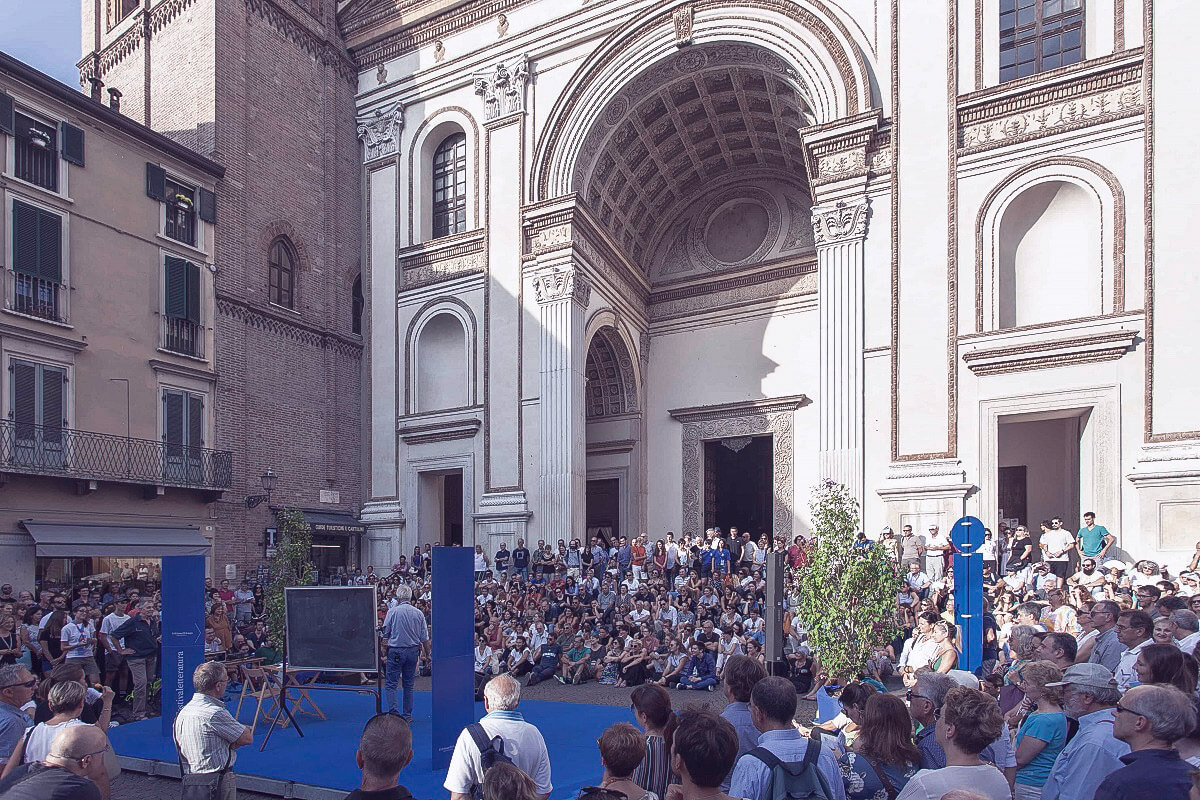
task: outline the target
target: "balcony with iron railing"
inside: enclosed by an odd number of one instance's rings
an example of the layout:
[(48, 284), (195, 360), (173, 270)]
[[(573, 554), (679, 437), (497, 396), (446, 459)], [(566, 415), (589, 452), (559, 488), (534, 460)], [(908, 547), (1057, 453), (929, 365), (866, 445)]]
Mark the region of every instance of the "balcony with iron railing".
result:
[(36, 276), (8, 270), (6, 276), (5, 308), (11, 311), (51, 321), (63, 323), (68, 322), (69, 298), (70, 293), (64, 285), (59, 282)]
[(205, 329), (203, 325), (187, 319), (162, 315), (162, 349), (197, 358), (205, 358)]
[(232, 479), (232, 452), (51, 426), (0, 420), (0, 473), (50, 476), (85, 481), (107, 481), (155, 486), (170, 486), (220, 492), (231, 487)]

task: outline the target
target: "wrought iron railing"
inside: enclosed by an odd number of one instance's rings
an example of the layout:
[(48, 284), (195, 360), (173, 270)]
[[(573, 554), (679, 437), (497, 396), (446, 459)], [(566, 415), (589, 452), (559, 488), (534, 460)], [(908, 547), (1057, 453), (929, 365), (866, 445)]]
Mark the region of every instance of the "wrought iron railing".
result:
[(7, 306), (10, 310), (20, 313), (60, 322), (68, 322), (68, 299), (69, 293), (61, 283), (13, 271), (7, 271), (9, 286), (6, 294)]
[(54, 134), (46, 131), (43, 126), (24, 135), (17, 137), (14, 146), (14, 159), (13, 174), (18, 178), (53, 191), (57, 191), (58, 163), (58, 154)]
[(204, 327), (198, 323), (185, 319), (162, 315), (162, 347), (167, 350), (199, 358), (203, 358), (205, 354), (205, 334)]
[(169, 201), (166, 208), (165, 235), (170, 238), (194, 247), (196, 243), (196, 215), (194, 209), (189, 206), (185, 206), (173, 201)]
[(0, 420), (0, 472), (56, 476), (84, 480), (103, 480), (151, 485), (175, 486), (215, 490), (229, 489), (232, 482), (232, 452), (64, 428)]

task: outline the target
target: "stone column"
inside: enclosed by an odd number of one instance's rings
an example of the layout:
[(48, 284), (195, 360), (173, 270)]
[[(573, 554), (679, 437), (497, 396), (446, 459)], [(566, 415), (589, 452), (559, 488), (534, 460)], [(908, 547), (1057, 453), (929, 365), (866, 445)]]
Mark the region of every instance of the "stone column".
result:
[(534, 275), (533, 280), (540, 311), (541, 504), (542, 514), (541, 537), (549, 542), (583, 536), (585, 521), (586, 484), (585, 408), (584, 403), (586, 346), (585, 337), (585, 317), (591, 286), (572, 264), (543, 269)]
[(864, 283), (864, 244), (869, 210), (867, 197), (857, 197), (812, 209), (812, 219), (818, 255), (819, 361), (819, 380), (820, 476), (845, 484), (862, 505), (864, 477)]

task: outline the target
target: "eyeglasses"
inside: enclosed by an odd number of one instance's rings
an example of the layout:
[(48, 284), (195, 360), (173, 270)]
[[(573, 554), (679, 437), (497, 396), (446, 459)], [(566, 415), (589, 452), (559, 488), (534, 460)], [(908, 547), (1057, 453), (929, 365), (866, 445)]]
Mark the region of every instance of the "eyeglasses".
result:
[(1136, 716), (1145, 716), (1137, 712), (1118, 703), (1115, 707), (1115, 712), (1119, 713), (1123, 712), (1132, 714)]
[(36, 678), (34, 678), (28, 681), (9, 684), (0, 687), (0, 690), (19, 686), (26, 688), (32, 688), (36, 686), (38, 682)]
[(927, 698), (916, 693), (911, 690), (907, 690), (905, 696), (906, 701), (911, 703), (915, 699), (920, 699), (932, 702)]

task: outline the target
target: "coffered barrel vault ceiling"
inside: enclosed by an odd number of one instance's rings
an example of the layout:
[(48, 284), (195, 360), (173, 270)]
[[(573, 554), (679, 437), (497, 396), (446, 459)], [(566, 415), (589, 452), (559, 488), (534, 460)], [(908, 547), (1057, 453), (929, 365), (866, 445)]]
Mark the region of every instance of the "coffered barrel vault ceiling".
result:
[(715, 183), (743, 171), (778, 170), (794, 179), (805, 176), (799, 130), (814, 121), (793, 69), (769, 50), (748, 44), (718, 43), (688, 47), (647, 69), (613, 97), (585, 141), (573, 183), (595, 215), (634, 261), (643, 264), (663, 226)]

